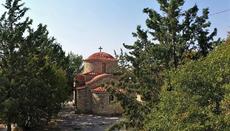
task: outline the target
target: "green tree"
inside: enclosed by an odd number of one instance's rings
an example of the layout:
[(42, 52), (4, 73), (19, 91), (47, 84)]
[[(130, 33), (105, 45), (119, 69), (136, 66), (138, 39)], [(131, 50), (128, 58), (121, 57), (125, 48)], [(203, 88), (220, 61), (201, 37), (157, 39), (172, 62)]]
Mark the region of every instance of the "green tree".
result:
[(167, 59), (167, 66), (172, 66), (172, 65), (176, 68), (181, 62), (182, 64), (184, 59), (188, 53), (193, 51), (197, 53), (194, 57), (199, 57), (206, 56), (208, 52), (212, 50), (214, 45), (220, 40), (214, 41), (214, 37), (217, 33), (216, 27), (212, 33), (208, 28), (209, 28), (211, 24), (208, 20), (208, 15), (209, 13), (208, 8), (204, 9), (201, 16), (197, 16), (199, 10), (196, 4), (191, 8), (187, 10), (183, 11), (182, 8), (184, 4), (184, 0), (157, 0), (160, 6), (161, 13), (149, 8), (144, 8), (144, 13), (148, 14), (148, 17), (146, 21), (146, 24), (149, 30), (150, 35), (154, 38), (152, 39), (156, 41), (160, 44), (163, 45), (167, 52), (165, 55)]
[[(120, 68), (117, 74), (120, 78), (118, 84), (114, 86), (115, 90), (111, 93), (115, 93), (119, 101), (120, 100), (122, 105), (125, 110), (126, 126), (127, 128), (138, 127), (142, 127), (144, 119), (146, 113), (150, 111), (151, 107), (151, 103), (158, 101), (158, 93), (159, 89), (158, 88), (161, 83), (160, 78), (161, 76), (160, 71), (159, 64), (161, 64), (156, 61), (156, 57), (151, 56), (152, 54), (154, 45), (148, 40), (147, 31), (143, 31), (139, 25), (137, 28), (137, 32), (132, 34), (138, 40), (132, 46), (123, 44), (125, 48), (131, 50), (129, 54), (124, 54), (119, 56), (120, 62)], [(115, 89), (118, 87), (122, 87), (127, 92), (124, 94), (122, 94)], [(136, 100), (137, 94), (142, 96), (143, 103)], [(152, 86), (155, 85), (155, 87)]]
[(155, 109), (154, 108), (146, 120), (145, 126), (146, 130), (153, 130), (151, 129), (160, 130), (230, 130), (229, 116), (228, 115), (230, 111), (230, 102), (229, 104), (230, 96), (230, 90), (229, 85), (230, 81), (230, 72), (229, 68), (230, 64), (230, 59), (229, 52), (230, 50), (229, 41), (228, 39), (226, 43), (218, 47), (209, 55), (205, 58), (195, 62), (191, 62), (186, 64), (179, 69), (171, 73), (172, 87), (172, 91), (166, 91), (168, 85), (166, 84), (163, 89), (160, 102)]
[(74, 78), (76, 74), (81, 72), (83, 68), (83, 60), (82, 56), (77, 55), (72, 52), (71, 51), (68, 55), (69, 62), (68, 67), (67, 73), (68, 75), (68, 83), (70, 87), (73, 87), (74, 79)]
[[(146, 116), (160, 101), (161, 94), (160, 94), (163, 83), (167, 82), (169, 85), (167, 90), (171, 91), (171, 78), (167, 76), (172, 70), (176, 69), (188, 61), (195, 60), (199, 58), (204, 57), (212, 50), (218, 41), (213, 40), (216, 33), (216, 28), (213, 32), (209, 33), (210, 22), (208, 22), (208, 9), (204, 9), (202, 15), (198, 16), (199, 9), (196, 5), (186, 10), (182, 10), (184, 4), (184, 0), (157, 0), (160, 6), (160, 13), (153, 9), (147, 8), (143, 10), (148, 16), (146, 22), (147, 30), (142, 29), (139, 25), (137, 28), (137, 32), (132, 34), (137, 40), (131, 45), (124, 44), (124, 46), (129, 52), (122, 57), (124, 61), (122, 66), (119, 83), (114, 87), (123, 87), (126, 93), (117, 93), (117, 96), (125, 110), (125, 116), (127, 121), (126, 126), (142, 129), (143, 128), (144, 120), (143, 120)], [(136, 101), (136, 94), (141, 94), (143, 102)]]
[(6, 0), (4, 7), (6, 8), (6, 12), (2, 16), (0, 20), (0, 84), (1, 82), (0, 89), (0, 119), (8, 125), (8, 130), (11, 130), (10, 125), (15, 122), (17, 125), (26, 129), (44, 126), (60, 109), (62, 104), (67, 98), (68, 89), (66, 76), (66, 72), (68, 65), (68, 60), (65, 55), (65, 53), (53, 37), (50, 37), (46, 27), (41, 24), (38, 25), (37, 29), (32, 29), (32, 21), (29, 17), (25, 18), (24, 16), (28, 8), (24, 7), (24, 3), (21, 3), (21, 0)]

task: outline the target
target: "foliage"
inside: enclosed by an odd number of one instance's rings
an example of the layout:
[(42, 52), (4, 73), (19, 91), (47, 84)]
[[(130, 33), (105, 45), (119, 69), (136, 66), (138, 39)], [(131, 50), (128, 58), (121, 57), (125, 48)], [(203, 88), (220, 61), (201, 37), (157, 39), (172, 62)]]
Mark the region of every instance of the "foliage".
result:
[(71, 87), (73, 87), (74, 79), (74, 77), (76, 74), (81, 72), (83, 68), (82, 63), (83, 65), (83, 60), (82, 56), (77, 55), (71, 52), (68, 54), (68, 56), (69, 62), (67, 72), (68, 81), (68, 85)]
[(24, 3), (21, 3), (21, 0), (6, 0), (4, 7), (6, 8), (6, 12), (2, 16), (0, 20), (0, 84), (0, 119), (8, 125), (10, 131), (10, 124), (15, 123), (19, 126), (27, 129), (36, 127), (43, 126), (60, 110), (61, 103), (65, 101), (67, 97), (67, 93), (68, 89), (66, 75), (66, 70), (68, 66), (68, 60), (66, 57), (64, 52), (59, 44), (55, 42), (54, 38), (50, 37), (46, 27), (41, 24), (35, 29), (32, 28), (32, 19), (23, 17), (29, 8), (24, 7)]
[(207, 8), (202, 10), (202, 15), (198, 16), (199, 9), (196, 4), (193, 7), (183, 11), (182, 10), (184, 4), (184, 0), (157, 0), (160, 6), (161, 13), (149, 8), (144, 8), (144, 13), (148, 14), (148, 17), (146, 21), (146, 24), (149, 30), (149, 33), (153, 39), (156, 41), (166, 50), (164, 56), (166, 66), (173, 66), (176, 68), (179, 64), (183, 64), (184, 59), (192, 52), (197, 52), (192, 56), (188, 56), (194, 59), (196, 59), (207, 55), (219, 41), (214, 41), (213, 38), (217, 33), (217, 29), (210, 33), (209, 28), (211, 24), (208, 20), (209, 11)]
[[(153, 85), (160, 85), (161, 83), (160, 79), (161, 75), (159, 73), (159, 66), (156, 65), (160, 63), (155, 63), (154, 57), (149, 56), (153, 50), (151, 50), (153, 45), (147, 39), (147, 32), (142, 30), (139, 25), (137, 28), (137, 32), (132, 35), (138, 39), (133, 46), (123, 45), (128, 49), (133, 51), (128, 52), (132, 55), (124, 54), (119, 56), (120, 61), (119, 66), (120, 64), (120, 69), (118, 69), (118, 74), (120, 79), (118, 84), (114, 86), (115, 90), (111, 93), (116, 94), (117, 99), (121, 101), (121, 104), (125, 111), (124, 115), (127, 122), (123, 122), (127, 128), (138, 127), (142, 127), (144, 119), (146, 113), (150, 111), (150, 104), (155, 102), (159, 99), (157, 94), (159, 90), (157, 86), (153, 87)], [(136, 100), (137, 94), (142, 95), (142, 99), (146, 102), (144, 103), (140, 102)], [(125, 92), (124, 94), (116, 91), (116, 87), (122, 87)]]
[(177, 70), (171, 73), (172, 85), (172, 91), (164, 90), (168, 87), (167, 83), (162, 91), (161, 99), (159, 104), (149, 115), (145, 125), (146, 130), (153, 130), (151, 129), (160, 130), (229, 130), (230, 128), (229, 118), (230, 108), (230, 96), (230, 68), (229, 70), (230, 63), (230, 57), (229, 53), (230, 49), (230, 41), (228, 40), (225, 44), (218, 47), (207, 57), (198, 61), (188, 63)]
[[(215, 41), (214, 38), (217, 32), (216, 28), (212, 33), (208, 29), (211, 24), (208, 20), (208, 16), (209, 12), (208, 9), (203, 9), (202, 15), (198, 17), (199, 10), (196, 5), (186, 10), (182, 10), (184, 4), (184, 0), (157, 0), (160, 6), (160, 12), (155, 11), (154, 9), (146, 8), (142, 11), (148, 15), (146, 22), (147, 30), (142, 29), (139, 25), (137, 28), (137, 32), (132, 34), (137, 40), (131, 45), (124, 44), (124, 46), (129, 52), (120, 56), (120, 75), (119, 83), (113, 87), (121, 87), (126, 92), (122, 93), (113, 91), (121, 102), (122, 105), (125, 110), (126, 127), (141, 129), (143, 128), (145, 116), (150, 113), (151, 109), (156, 107), (156, 106), (161, 100), (161, 92), (162, 86), (166, 81), (169, 85), (166, 90), (170, 91), (172, 89), (171, 84), (171, 79), (168, 74), (173, 70), (186, 63), (192, 60), (196, 60), (206, 56), (217, 44), (219, 40)], [(136, 96), (137, 94), (141, 95), (142, 102), (136, 101)]]

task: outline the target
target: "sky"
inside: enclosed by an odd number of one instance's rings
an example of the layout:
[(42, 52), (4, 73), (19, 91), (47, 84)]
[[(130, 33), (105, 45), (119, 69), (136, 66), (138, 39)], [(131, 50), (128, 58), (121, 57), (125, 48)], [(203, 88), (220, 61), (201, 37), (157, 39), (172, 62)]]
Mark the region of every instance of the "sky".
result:
[[(123, 48), (122, 43), (131, 44), (136, 40), (132, 36), (132, 32), (135, 32), (138, 24), (145, 28), (145, 21), (147, 17), (143, 12), (143, 9), (147, 7), (159, 10), (159, 7), (156, 0), (21, 0), (26, 3), (25, 6), (31, 8), (26, 15), (33, 19), (33, 26), (36, 27), (40, 23), (47, 24), (51, 36), (54, 36), (66, 52), (72, 51), (73, 53), (81, 55), (85, 58), (94, 53), (99, 51), (100, 46), (104, 49), (101, 51), (107, 52), (113, 55), (115, 50), (119, 52), (120, 49)], [(215, 26), (218, 30), (218, 37), (225, 38), (230, 30), (230, 0), (187, 0), (183, 8), (185, 9), (197, 4), (200, 9), (208, 7), (210, 10), (210, 20), (212, 23), (212, 30)], [(3, 7), (0, 5), (0, 14), (3, 14)], [(229, 10), (226, 12), (221, 12), (225, 10)], [(1, 0), (3, 4), (5, 0)]]

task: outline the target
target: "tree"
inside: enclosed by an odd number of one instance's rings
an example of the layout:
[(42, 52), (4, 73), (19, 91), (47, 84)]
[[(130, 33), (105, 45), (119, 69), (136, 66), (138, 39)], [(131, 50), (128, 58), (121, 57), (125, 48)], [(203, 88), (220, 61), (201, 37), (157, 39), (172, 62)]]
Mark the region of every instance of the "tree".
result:
[[(4, 13), (1, 18), (1, 22), (0, 26), (1, 30), (1, 39), (0, 37), (1, 45), (0, 47), (1, 51), (1, 74), (2, 80), (4, 80), (2, 87), (6, 90), (2, 93), (5, 93), (3, 101), (1, 101), (2, 108), (1, 115), (2, 118), (7, 125), (8, 126), (8, 130), (10, 130), (11, 125), (10, 124), (15, 122), (15, 118), (13, 116), (17, 115), (16, 114), (15, 110), (18, 108), (17, 100), (10, 95), (13, 94), (13, 90), (15, 87), (14, 75), (17, 69), (17, 64), (16, 60), (19, 56), (18, 53), (19, 41), (22, 41), (22, 37), (20, 35), (28, 28), (24, 28), (25, 25), (27, 25), (31, 24), (31, 20), (27, 19), (23, 22), (16, 22), (21, 18), (22, 14), (23, 16), (28, 9), (29, 8), (17, 9), (22, 7), (18, 5), (18, 1), (14, 1), (13, 3), (14, 7), (18, 7), (19, 8), (11, 9), (12, 5), (12, 1), (6, 1), (5, 5), (4, 5), (6, 9), (10, 10), (9, 11)], [(18, 26), (15, 28), (16, 23)], [(18, 42), (14, 41), (17, 39)]]
[(82, 64), (83, 64), (83, 60), (82, 56), (77, 55), (72, 52), (71, 51), (68, 55), (69, 63), (68, 68), (68, 72), (69, 86), (72, 87), (73, 83), (74, 77), (76, 74), (81, 72), (83, 67)]
[(69, 61), (67, 72), (68, 86), (70, 87), (69, 94), (71, 94), (73, 90), (74, 78), (76, 75), (76, 74), (81, 72), (83, 68), (82, 63), (83, 65), (83, 60), (82, 56), (77, 55), (72, 52), (70, 52), (67, 57), (68, 57), (68, 61)]
[(168, 54), (166, 54), (169, 58), (168, 62), (166, 63), (168, 66), (172, 65), (176, 68), (181, 63), (183, 63), (183, 59), (187, 56), (188, 52), (195, 51), (200, 57), (205, 56), (209, 53), (208, 52), (212, 50), (214, 45), (220, 41), (212, 40), (217, 33), (216, 27), (213, 32), (209, 34), (210, 31), (208, 29), (211, 24), (208, 20), (208, 16), (209, 12), (207, 8), (203, 10), (202, 17), (197, 15), (199, 10), (196, 4), (191, 8), (182, 12), (182, 8), (184, 4), (184, 0), (158, 0), (160, 7), (161, 13), (149, 8), (144, 8), (144, 13), (148, 14), (148, 19), (146, 20), (146, 24), (149, 30), (150, 35), (152, 36), (155, 41), (162, 45), (168, 50)]
[[(145, 115), (145, 114), (149, 112), (151, 108), (151, 103), (158, 101), (158, 93), (159, 89), (158, 88), (161, 83), (160, 79), (161, 75), (159, 71), (160, 69), (158, 65), (157, 61), (155, 61), (155, 57), (151, 56), (153, 49), (152, 51), (154, 45), (148, 40), (147, 31), (143, 31), (139, 25), (137, 28), (137, 33), (133, 33), (133, 36), (137, 38), (137, 40), (133, 46), (123, 44), (125, 48), (131, 50), (129, 53), (131, 55), (125, 54), (118, 57), (125, 61), (120, 61), (120, 68), (117, 74), (120, 78), (118, 84), (114, 86), (115, 90), (111, 93), (116, 94), (118, 100), (120, 100), (123, 107), (125, 111), (126, 116), (125, 117), (127, 121), (125, 122), (127, 128), (138, 127), (142, 127)], [(146, 103), (142, 103), (136, 100), (137, 94), (142, 95), (142, 100)], [(118, 87), (123, 87), (126, 93), (122, 94), (122, 93), (116, 91)], [(155, 85), (155, 87), (152, 86)]]
[(152, 129), (161, 130), (230, 130), (229, 116), (228, 115), (230, 111), (229, 109), (230, 103), (229, 104), (230, 96), (229, 80), (230, 72), (229, 68), (230, 64), (230, 58), (229, 54), (230, 48), (229, 41), (228, 39), (226, 43), (218, 47), (211, 53), (207, 57), (195, 62), (191, 62), (186, 64), (176, 71), (171, 73), (172, 85), (172, 91), (166, 91), (168, 85), (166, 84), (163, 88), (160, 102), (157, 107), (153, 109), (146, 120), (145, 129), (148, 130)]
[[(142, 129), (144, 124), (144, 119), (149, 112), (161, 101), (161, 89), (164, 83), (168, 83), (168, 91), (171, 91), (171, 77), (168, 77), (171, 71), (186, 63), (187, 61), (196, 60), (207, 55), (212, 50), (216, 43), (213, 38), (216, 34), (216, 29), (211, 33), (209, 33), (210, 22), (208, 22), (208, 9), (204, 9), (202, 15), (198, 17), (198, 8), (195, 4), (193, 7), (183, 11), (182, 8), (184, 4), (184, 0), (157, 0), (160, 6), (161, 12), (158, 12), (153, 9), (147, 8), (143, 10), (148, 16), (147, 21), (146, 19), (147, 30), (142, 29), (139, 25), (137, 28), (137, 32), (132, 34), (137, 40), (131, 45), (124, 44), (124, 46), (128, 51), (128, 53), (124, 55), (126, 62), (121, 66), (122, 70), (119, 82), (115, 87), (123, 87), (126, 93), (117, 93), (117, 96), (121, 102), (125, 110), (125, 113), (127, 120), (126, 126), (136, 128)], [(141, 103), (135, 100), (137, 97), (133, 94), (141, 94), (143, 102)]]
[(67, 98), (67, 93), (68, 89), (66, 75), (66, 70), (68, 66), (68, 60), (65, 55), (65, 53), (53, 37), (50, 37), (46, 27), (41, 24), (38, 25), (37, 29), (32, 29), (32, 20), (29, 18), (24, 18), (25, 13), (27, 12), (28, 8), (24, 7), (24, 3), (21, 3), (21, 0), (6, 0), (4, 6), (7, 11), (2, 16), (0, 20), (0, 84), (1, 82), (0, 91), (0, 119), (8, 125), (8, 130), (12, 130), (10, 128), (12, 123), (16, 123), (17, 125), (26, 129), (44, 126), (60, 109), (62, 104)]

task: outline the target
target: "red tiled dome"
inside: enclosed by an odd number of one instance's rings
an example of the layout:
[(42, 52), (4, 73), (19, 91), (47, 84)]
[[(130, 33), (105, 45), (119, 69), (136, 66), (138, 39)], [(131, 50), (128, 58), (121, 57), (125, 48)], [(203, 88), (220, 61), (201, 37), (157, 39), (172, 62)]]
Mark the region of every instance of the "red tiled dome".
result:
[(98, 52), (96, 53), (95, 53), (89, 56), (86, 60), (87, 61), (95, 61), (99, 60), (112, 61), (116, 61), (116, 59), (111, 55), (107, 53), (103, 52)]

